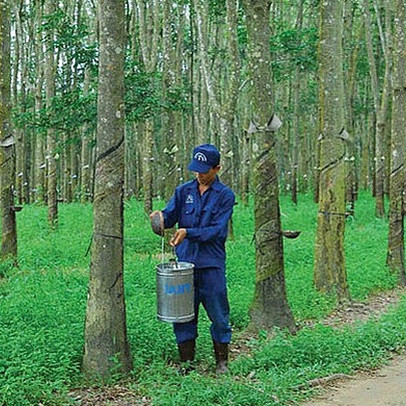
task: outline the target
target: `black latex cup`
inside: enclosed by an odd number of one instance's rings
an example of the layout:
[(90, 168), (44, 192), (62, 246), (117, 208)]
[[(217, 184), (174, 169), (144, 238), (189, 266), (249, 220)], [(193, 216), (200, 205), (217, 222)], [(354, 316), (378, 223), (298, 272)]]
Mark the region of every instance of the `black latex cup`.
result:
[(163, 236), (164, 234), (164, 221), (162, 212), (156, 212), (151, 218), (151, 226), (154, 233), (160, 236)]

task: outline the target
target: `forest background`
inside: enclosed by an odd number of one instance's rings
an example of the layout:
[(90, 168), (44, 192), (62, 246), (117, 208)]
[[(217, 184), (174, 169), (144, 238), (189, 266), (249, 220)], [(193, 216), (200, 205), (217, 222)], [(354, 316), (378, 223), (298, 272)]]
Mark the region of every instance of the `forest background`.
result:
[[(125, 21), (128, 37), (125, 70), (126, 98), (126, 133), (125, 193), (127, 197), (145, 198), (146, 211), (150, 209), (152, 196), (170, 197), (176, 185), (189, 177), (186, 167), (193, 145), (210, 141), (222, 148), (222, 177), (245, 201), (249, 189), (250, 159), (250, 144), (249, 77), (247, 71), (247, 35), (244, 13), (240, 5), (233, 20), (228, 19), (225, 1), (179, 2), (127, 1)], [(47, 195), (47, 132), (53, 131), (57, 168), (58, 199), (65, 202), (90, 200), (93, 193), (98, 63), (98, 25), (96, 5), (92, 1), (56, 2), (54, 8), (44, 10), (43, 1), (12, 1), (12, 90), (13, 122), (15, 126), (17, 155), (16, 196), (20, 203), (45, 202)], [(317, 47), (320, 16), (318, 1), (285, 2), (276, 0), (271, 7), (271, 46), (275, 113), (284, 123), (277, 136), (277, 159), (281, 190), (293, 193), (312, 189), (317, 168), (318, 108), (318, 76)], [(390, 125), (385, 125), (381, 152), (376, 154), (375, 130), (380, 99), (383, 95), (386, 67), (385, 51), (392, 48), (385, 36), (389, 29), (391, 7), (382, 1), (344, 1), (343, 64), (345, 83), (346, 131), (350, 134), (351, 142), (347, 158), (356, 171), (356, 186), (365, 189), (374, 185), (376, 156), (384, 163), (384, 190), (388, 192)], [(54, 82), (54, 93), (48, 101), (45, 88)], [(387, 107), (384, 124), (390, 124), (390, 108)], [(46, 58), (50, 45), (54, 58)]]
[[(142, 201), (144, 213), (152, 212), (153, 198), (168, 199), (177, 185), (190, 177), (186, 168), (193, 145), (211, 141), (219, 146), (222, 154), (222, 180), (234, 189), (244, 207), (254, 197), (257, 287), (266, 280), (275, 292), (279, 289), (288, 321), (284, 326), (293, 327), (293, 320), (284, 297), (282, 237), (275, 239), (277, 247), (271, 244), (263, 262), (280, 262), (276, 272), (263, 271), (258, 266), (258, 256), (269, 232), (280, 235), (278, 191), (290, 195), (293, 205), (309, 191), (319, 203), (315, 256), (315, 283), (318, 290), (325, 291), (333, 286), (340, 302), (349, 298), (343, 250), (344, 220), (355, 216), (357, 198), (361, 189), (370, 189), (375, 199), (375, 217), (385, 218), (385, 194), (390, 198), (387, 261), (401, 285), (405, 283), (403, 238), (404, 194), (404, 118), (405, 7), (401, 0), (391, 4), (386, 1), (266, 1), (260, 3), (249, 1), (145, 1), (125, 1), (122, 14), (117, 13), (116, 25), (125, 28), (125, 65), (124, 189), (126, 197)], [(102, 40), (107, 19), (103, 20), (103, 4), (114, 8), (114, 2), (22, 1), (2, 2), (2, 30), (10, 33), (11, 69), (2, 70), (2, 85), (10, 83), (9, 96), (11, 105), (13, 136), (4, 125), (7, 109), (2, 109), (1, 161), (2, 167), (3, 257), (7, 243), (4, 213), (16, 213), (26, 204), (49, 205), (48, 217), (51, 229), (58, 229), (58, 203), (92, 202), (97, 192), (97, 177), (98, 149), (104, 146), (99, 136), (107, 127), (97, 111), (116, 95), (101, 90)], [(326, 275), (323, 263), (337, 270), (336, 275)], [(269, 296), (259, 300), (253, 310), (267, 303)], [(122, 53), (121, 43), (116, 43), (115, 54)], [(11, 189), (11, 203), (4, 204)], [(116, 119), (122, 119), (121, 110), (116, 113)]]

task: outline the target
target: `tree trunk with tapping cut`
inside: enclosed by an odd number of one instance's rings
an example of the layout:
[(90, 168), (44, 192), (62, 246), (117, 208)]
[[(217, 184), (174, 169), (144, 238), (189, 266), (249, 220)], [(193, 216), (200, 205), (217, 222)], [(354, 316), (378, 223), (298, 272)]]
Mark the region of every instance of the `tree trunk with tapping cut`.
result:
[(344, 128), (345, 124), (344, 111), (344, 86), (342, 69), (343, 61), (342, 41), (343, 21), (343, 0), (326, 0), (321, 3), (321, 22), (319, 44), (319, 76), (320, 80), (319, 89), (320, 133), (319, 152), (319, 209), (317, 217), (317, 226), (315, 247), (314, 282), (317, 289), (324, 292), (334, 291), (341, 302), (349, 299), (344, 252), (345, 206), (345, 177), (346, 173)]
[(404, 217), (406, 209), (405, 204), (406, 176), (405, 160), (406, 156), (406, 75), (405, 71), (406, 61), (406, 5), (403, 0), (397, 0), (395, 3), (395, 37), (393, 55), (394, 59), (393, 72), (393, 82), (392, 124), (391, 145), (390, 186), (389, 195), (390, 204), (389, 211), (389, 231), (388, 240), (387, 263), (391, 270), (398, 275), (400, 284), (404, 286), (406, 284), (404, 242)]
[(15, 141), (11, 126), (11, 83), (10, 60), (10, 29), (11, 25), (10, 6), (8, 0), (1, 0), (0, 3), (0, 112), (0, 176), (1, 182), (0, 199), (2, 222), (2, 234), (1, 257), (2, 260), (12, 259), (16, 265), (17, 261), (17, 233), (15, 213), (13, 209), (14, 197), (15, 165)]
[(276, 166), (275, 145), (275, 134), (267, 128), (267, 124), (273, 113), (271, 58), (269, 50), (269, 40), (270, 36), (269, 15), (270, 1), (263, 1), (245, 0), (243, 4), (246, 14), (252, 94), (252, 115), (257, 125), (258, 131), (252, 135), (253, 139), (254, 162), (253, 167), (255, 233), (256, 251), (256, 282), (254, 298), (250, 311), (252, 328), (269, 330), (274, 327), (294, 329), (294, 320), (287, 301), (285, 285), (283, 250), (280, 216), (278, 182)]
[(85, 326), (85, 342), (82, 368), (86, 375), (98, 375), (106, 378), (113, 373), (127, 373), (132, 369), (132, 365), (126, 329), (126, 312), (124, 296), (123, 261), (123, 205), (124, 183), (124, 129), (125, 121), (124, 98), (124, 67), (125, 47), (124, 0), (101, 0), (99, 4), (100, 38), (98, 114), (95, 190), (93, 214), (93, 236), (89, 288)]

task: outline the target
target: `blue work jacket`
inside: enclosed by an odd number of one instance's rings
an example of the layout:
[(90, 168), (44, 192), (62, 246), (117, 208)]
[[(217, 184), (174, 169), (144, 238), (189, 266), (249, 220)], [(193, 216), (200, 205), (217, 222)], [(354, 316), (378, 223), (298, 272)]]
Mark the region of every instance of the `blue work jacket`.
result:
[(225, 269), (225, 243), (228, 231), (228, 222), (231, 217), (235, 200), (234, 192), (216, 178), (204, 194), (200, 195), (197, 179), (190, 181), (176, 188), (173, 196), (163, 211), (165, 228), (172, 228), (177, 222), (179, 228), (186, 228), (186, 238), (176, 248), (176, 254), (179, 260), (193, 263), (196, 268), (209, 268), (216, 267)]

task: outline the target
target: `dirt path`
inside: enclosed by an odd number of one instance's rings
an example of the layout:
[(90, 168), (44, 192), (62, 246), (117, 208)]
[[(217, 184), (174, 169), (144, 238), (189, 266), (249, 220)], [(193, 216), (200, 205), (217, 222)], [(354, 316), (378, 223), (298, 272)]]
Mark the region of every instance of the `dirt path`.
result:
[(322, 395), (302, 405), (303, 406), (406, 406), (406, 356), (402, 355), (394, 358), (390, 364), (374, 372), (366, 374), (358, 374), (352, 379), (347, 379), (330, 385)]
[[(382, 369), (357, 374), (352, 377), (332, 381), (324, 384), (325, 388), (320, 396), (313, 399), (300, 406), (406, 406), (406, 352), (401, 355), (395, 356), (388, 365), (381, 368)], [(354, 303), (346, 309), (341, 309), (334, 312), (324, 320), (324, 324), (337, 328), (347, 325), (356, 321), (363, 321), (373, 317), (379, 316), (387, 311), (390, 306), (396, 304), (405, 293), (405, 289), (398, 289), (393, 291), (379, 294), (369, 300), (368, 303)]]

